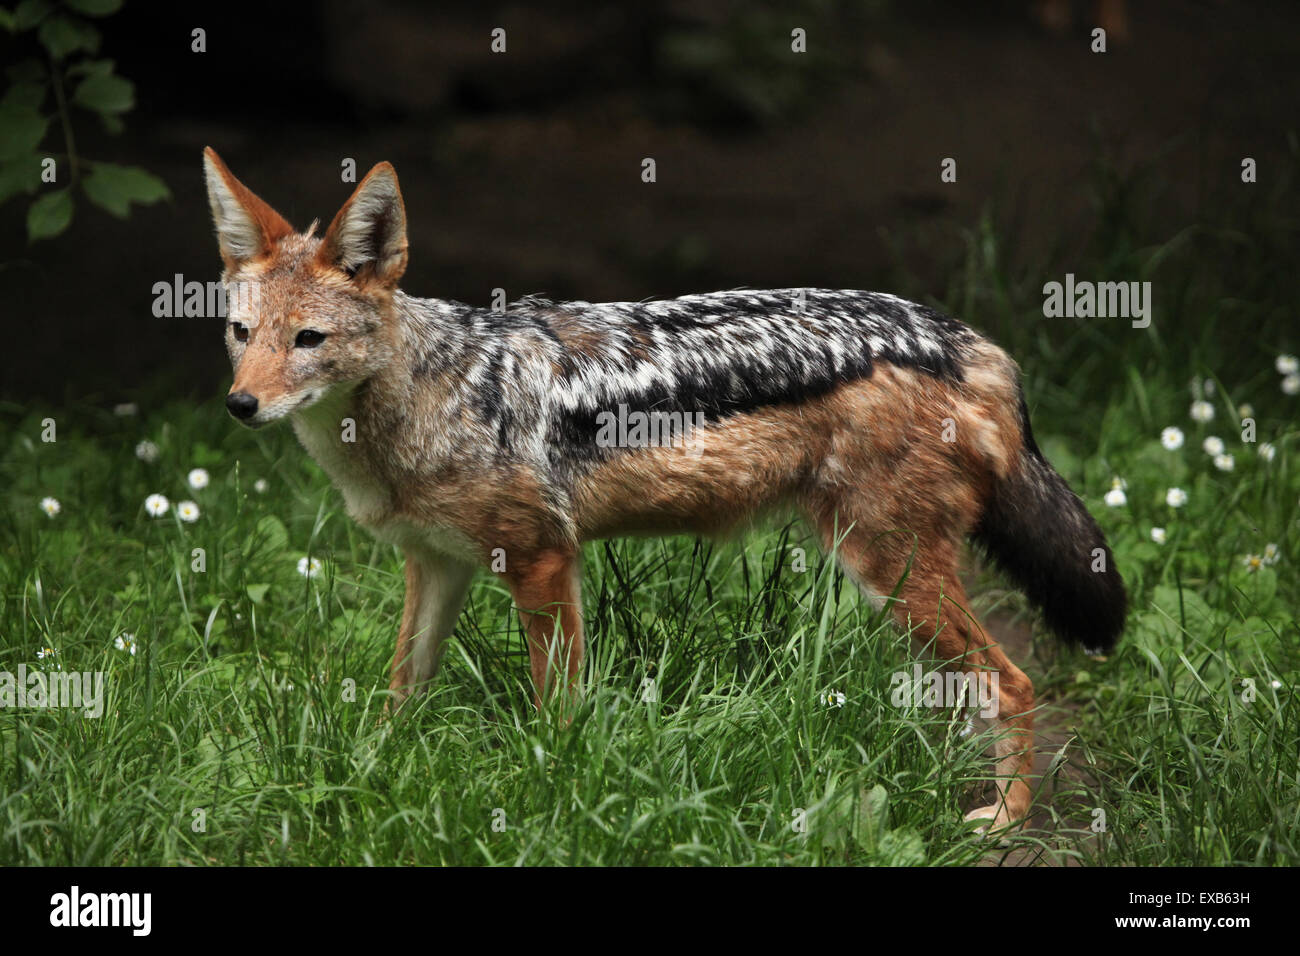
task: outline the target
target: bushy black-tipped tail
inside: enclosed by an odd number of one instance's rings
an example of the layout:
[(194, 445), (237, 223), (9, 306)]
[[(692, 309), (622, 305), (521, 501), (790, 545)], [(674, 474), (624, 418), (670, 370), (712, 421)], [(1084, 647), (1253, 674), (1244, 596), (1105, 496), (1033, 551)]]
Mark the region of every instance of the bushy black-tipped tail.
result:
[(1090, 652), (1101, 653), (1113, 649), (1123, 631), (1127, 606), (1126, 590), (1110, 550), (1098, 525), (1064, 479), (1044, 459), (1034, 441), (1022, 395), (1020, 411), (1024, 446), (1017, 467), (997, 482), (972, 537), (1042, 611), (1047, 627), (1061, 639), (1081, 645)]

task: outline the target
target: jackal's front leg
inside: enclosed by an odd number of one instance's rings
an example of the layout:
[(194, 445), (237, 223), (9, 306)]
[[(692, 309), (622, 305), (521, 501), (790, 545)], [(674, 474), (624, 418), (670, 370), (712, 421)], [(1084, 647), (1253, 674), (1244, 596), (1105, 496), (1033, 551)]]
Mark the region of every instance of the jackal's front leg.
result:
[(517, 565), (504, 573), (527, 633), (531, 674), (535, 690), (535, 701), (539, 707), (552, 688), (563, 682), (569, 691), (576, 691), (584, 652), (581, 617), (579, 567), (577, 553), (556, 550), (542, 552), (517, 561)]
[(411, 694), (420, 692), (435, 675), (443, 652), (464, 602), (473, 572), (473, 566), (433, 552), (408, 550), (406, 554), (406, 581), (405, 604), (391, 675), (390, 688), (394, 694), (392, 702), (398, 705)]

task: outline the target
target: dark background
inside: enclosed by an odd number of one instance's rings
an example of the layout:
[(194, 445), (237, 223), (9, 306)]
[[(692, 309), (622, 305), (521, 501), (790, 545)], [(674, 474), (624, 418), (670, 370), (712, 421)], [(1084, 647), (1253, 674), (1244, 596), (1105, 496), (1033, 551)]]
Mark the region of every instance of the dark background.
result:
[[(984, 216), (1032, 288), (1061, 277), (1099, 223), (1098, 196), (1109, 190), (1143, 190), (1141, 233), (1164, 241), (1213, 208), (1276, 201), (1276, 192), (1240, 186), (1240, 158), (1256, 157), (1263, 179), (1296, 154), (1300, 3), (1130, 1), (1127, 40), (1113, 29), (1107, 54), (1089, 52), (1093, 3), (813, 2), (779, 4), (644, 0), (636, 4), (332, 3), (304, 6), (270, 3), (132, 4), (98, 24), (119, 73), (135, 82), (137, 103), (119, 137), (103, 133), (88, 113), (77, 118), (78, 151), (93, 158), (143, 166), (166, 180), (173, 198), (118, 220), (82, 201), (67, 232), (52, 241), (26, 242), (22, 196), (0, 206), (0, 263), (5, 285), (0, 395), (16, 401), (125, 401), (149, 391), (208, 397), (230, 376), (217, 319), (153, 318), (153, 285), (181, 272), (188, 281), (216, 279), (220, 269), (201, 176), (201, 147), (214, 146), (240, 178), (300, 228), (331, 217), (353, 187), (340, 181), (340, 161), (354, 157), (360, 174), (384, 158), (396, 165), (407, 205), (411, 251), (405, 291), (487, 305), (493, 289), (592, 300), (637, 299), (740, 286), (867, 287), (942, 303)], [(5, 63), (29, 53), (30, 35), (0, 39)], [(807, 29), (809, 53), (790, 53), (790, 29)], [(489, 32), (505, 27), (509, 52), (492, 55)], [(958, 183), (939, 181), (944, 156), (958, 160)], [(207, 30), (207, 53), (190, 52), (192, 28)], [(656, 159), (658, 182), (641, 183), (642, 158)], [(1062, 6), (1075, 14), (1070, 26), (1044, 23)], [(961, 317), (996, 334), (978, 314)]]

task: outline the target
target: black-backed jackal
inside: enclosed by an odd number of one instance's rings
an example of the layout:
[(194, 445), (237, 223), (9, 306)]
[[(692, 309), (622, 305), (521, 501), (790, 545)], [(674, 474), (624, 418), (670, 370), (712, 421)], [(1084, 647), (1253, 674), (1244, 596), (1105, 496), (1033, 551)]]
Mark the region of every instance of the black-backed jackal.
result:
[[(524, 620), (538, 701), (553, 684), (576, 685), (583, 657), (578, 561), (583, 542), (627, 533), (722, 533), (769, 508), (800, 510), (853, 579), (873, 597), (894, 594), (893, 616), (954, 669), (997, 671), (999, 800), (967, 815), (1000, 826), (1024, 819), (1030, 806), (1033, 687), (971, 614), (958, 573), (959, 548), (971, 536), (1042, 610), (1055, 634), (1101, 652), (1115, 645), (1125, 620), (1125, 589), (1097, 524), (1034, 444), (1016, 365), (1002, 350), (957, 320), (886, 294), (818, 289), (742, 290), (635, 303), (557, 303), (527, 297), (499, 312), (405, 295), (396, 286), (407, 265), (405, 213), (394, 169), (385, 162), (370, 170), (321, 236), (298, 233), (206, 150), (206, 177), (227, 286), (249, 283), (257, 295), (235, 297), (225, 336), (236, 377), (226, 403), (233, 416), (255, 428), (285, 417), (343, 495), (350, 516), (406, 556), (406, 594), (390, 685), (399, 700), (432, 679), (476, 568), (504, 555), (504, 577)], [(690, 422), (682, 441), (627, 440), (626, 418), (634, 414), (661, 423)]]

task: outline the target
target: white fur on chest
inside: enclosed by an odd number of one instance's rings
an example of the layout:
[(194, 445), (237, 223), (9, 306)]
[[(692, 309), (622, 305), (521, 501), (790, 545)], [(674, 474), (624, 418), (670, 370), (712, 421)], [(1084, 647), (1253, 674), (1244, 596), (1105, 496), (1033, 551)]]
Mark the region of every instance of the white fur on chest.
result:
[(348, 390), (338, 387), (310, 407), (293, 413), (292, 420), (295, 432), (303, 446), (322, 468), (343, 495), (348, 514), (359, 523), (368, 527), (381, 523), (393, 514), (394, 504), (391, 492), (366, 459), (366, 452), (354, 441), (344, 441), (346, 422), (351, 419), (351, 396)]
[(369, 457), (374, 453), (357, 442), (344, 441), (344, 420), (351, 417), (351, 397), (349, 392), (339, 388), (336, 394), (327, 395), (309, 408), (295, 413), (292, 419), (296, 434), (306, 450), (326, 473), (343, 496), (348, 515), (381, 541), (409, 550), (430, 550), (468, 561), (476, 560), (477, 554), (472, 541), (450, 527), (418, 524), (399, 512), (391, 488)]

